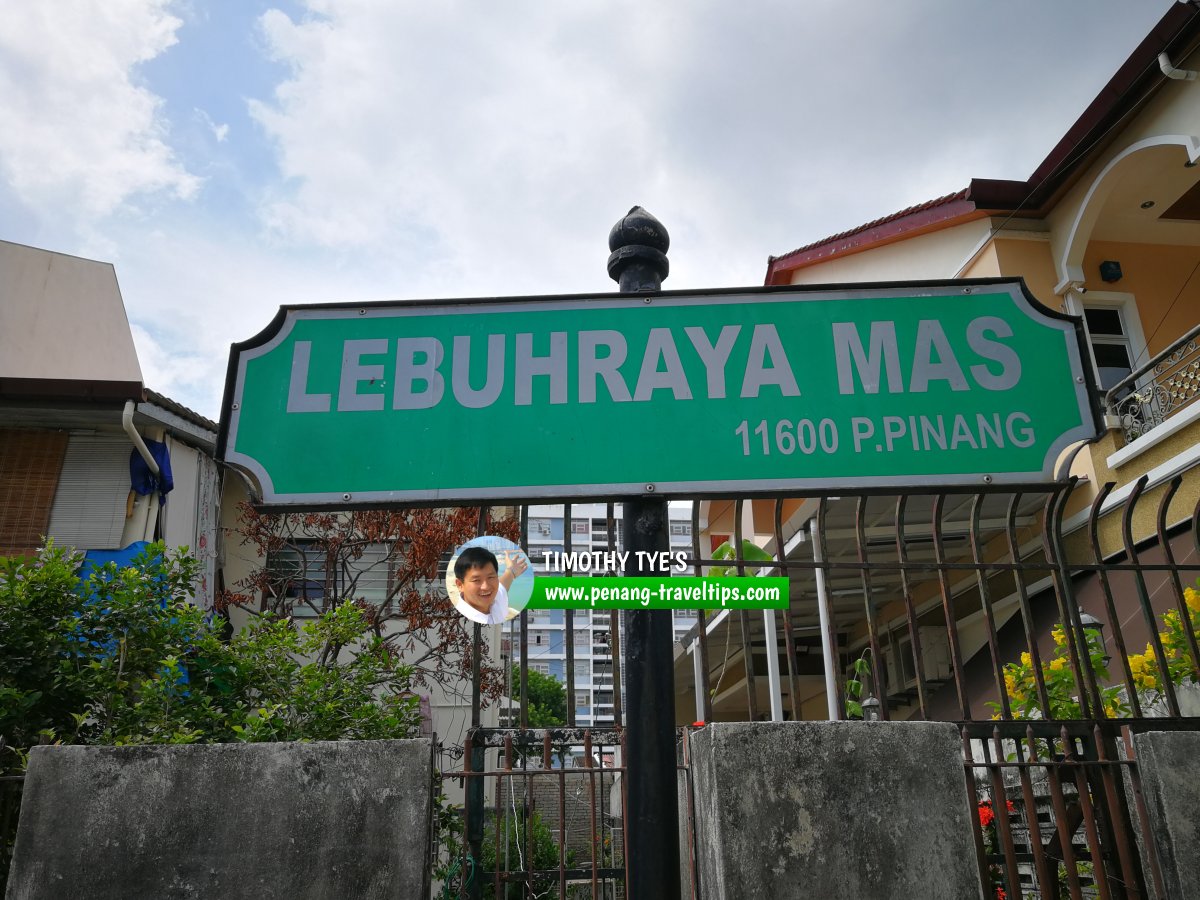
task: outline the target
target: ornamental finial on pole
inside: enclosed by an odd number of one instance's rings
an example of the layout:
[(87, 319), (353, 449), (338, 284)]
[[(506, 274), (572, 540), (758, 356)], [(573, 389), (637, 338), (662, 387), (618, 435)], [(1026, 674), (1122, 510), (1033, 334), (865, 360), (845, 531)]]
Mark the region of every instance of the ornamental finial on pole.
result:
[(611, 278), (618, 282), (621, 293), (633, 293), (660, 290), (662, 281), (668, 277), (669, 265), (666, 253), (670, 243), (669, 235), (663, 224), (640, 206), (634, 206), (612, 229), (609, 236), (609, 247), (612, 252), (608, 260), (608, 271)]

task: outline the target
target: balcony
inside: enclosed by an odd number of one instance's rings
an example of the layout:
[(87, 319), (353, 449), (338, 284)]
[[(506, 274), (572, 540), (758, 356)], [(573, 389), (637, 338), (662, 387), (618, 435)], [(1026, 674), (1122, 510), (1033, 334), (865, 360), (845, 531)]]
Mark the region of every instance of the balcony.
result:
[[(1116, 384), (1105, 396), (1106, 412), (1118, 421), (1128, 447), (1156, 433), (1164, 438), (1173, 432), (1170, 426), (1181, 411), (1189, 408), (1200, 395), (1200, 326), (1196, 326), (1176, 342)], [(1194, 416), (1179, 417), (1181, 427)]]

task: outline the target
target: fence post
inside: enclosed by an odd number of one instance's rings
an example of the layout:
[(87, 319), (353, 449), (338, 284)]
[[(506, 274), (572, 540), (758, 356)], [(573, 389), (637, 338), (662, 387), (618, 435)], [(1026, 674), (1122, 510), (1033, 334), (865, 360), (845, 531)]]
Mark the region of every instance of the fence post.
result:
[[(680, 897), (673, 669), (673, 619), (671, 611), (635, 610), (626, 617), (627, 801), (626, 843), (629, 872), (628, 896), (633, 900)], [(623, 293), (657, 294), (668, 273), (669, 236), (662, 224), (640, 207), (634, 207), (610, 231), (608, 271)], [(663, 575), (645, 563), (638, 551), (660, 552), (669, 549), (667, 502), (663, 499), (640, 496), (623, 499), (626, 550), (633, 554), (625, 575)], [(655, 486), (646, 484), (647, 493)]]

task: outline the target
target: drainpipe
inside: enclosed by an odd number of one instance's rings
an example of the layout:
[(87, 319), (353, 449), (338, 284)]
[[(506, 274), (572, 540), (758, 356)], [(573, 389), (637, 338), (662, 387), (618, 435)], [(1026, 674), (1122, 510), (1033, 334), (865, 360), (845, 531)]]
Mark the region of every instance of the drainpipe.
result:
[[(130, 490), (126, 511), (126, 521), (122, 534), (121, 546), (127, 546), (134, 541), (152, 540), (157, 522), (158, 514), (158, 506), (154, 501), (153, 493), (142, 498)], [(151, 472), (157, 477), (160, 473), (160, 469), (133, 423), (133, 415), (137, 406), (133, 400), (127, 400), (122, 415), (122, 426), (135, 448), (146, 463)]]
[[(837, 680), (840, 676), (837, 663), (837, 648), (831, 643), (829, 624), (834, 619), (824, 569), (817, 566), (814, 570), (818, 596), (818, 608), (824, 666), (826, 696), (829, 721), (835, 721), (840, 719), (837, 697)], [(817, 518), (812, 518), (809, 523), (815, 564), (824, 562), (823, 546), (819, 535)]]
[(1174, 67), (1167, 52), (1164, 51), (1158, 55), (1158, 60), (1160, 68), (1164, 75), (1171, 79), (1189, 81), (1195, 81), (1200, 74), (1194, 70), (1185, 70)]
[(136, 407), (134, 401), (127, 399), (122, 416), (122, 425), (124, 430), (155, 477), (159, 475), (159, 468), (144, 441), (133, 424), (133, 415)]

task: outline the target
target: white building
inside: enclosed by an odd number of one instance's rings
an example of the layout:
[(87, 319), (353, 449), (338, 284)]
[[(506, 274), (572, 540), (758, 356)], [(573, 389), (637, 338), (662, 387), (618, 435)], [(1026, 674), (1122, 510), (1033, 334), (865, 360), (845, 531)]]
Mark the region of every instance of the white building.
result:
[[(93, 554), (117, 552), (139, 542), (161, 539), (170, 547), (189, 546), (203, 565), (193, 598), (204, 607), (211, 606), (216, 586), (219, 474), (213, 458), (218, 425), (146, 387), (113, 265), (9, 242), (0, 241), (0, 556), (31, 557), (46, 539)], [(138, 492), (149, 485), (131, 482), (130, 454), (140, 455), (157, 474), (148, 443), (167, 456), (175, 487), (167, 494)]]

